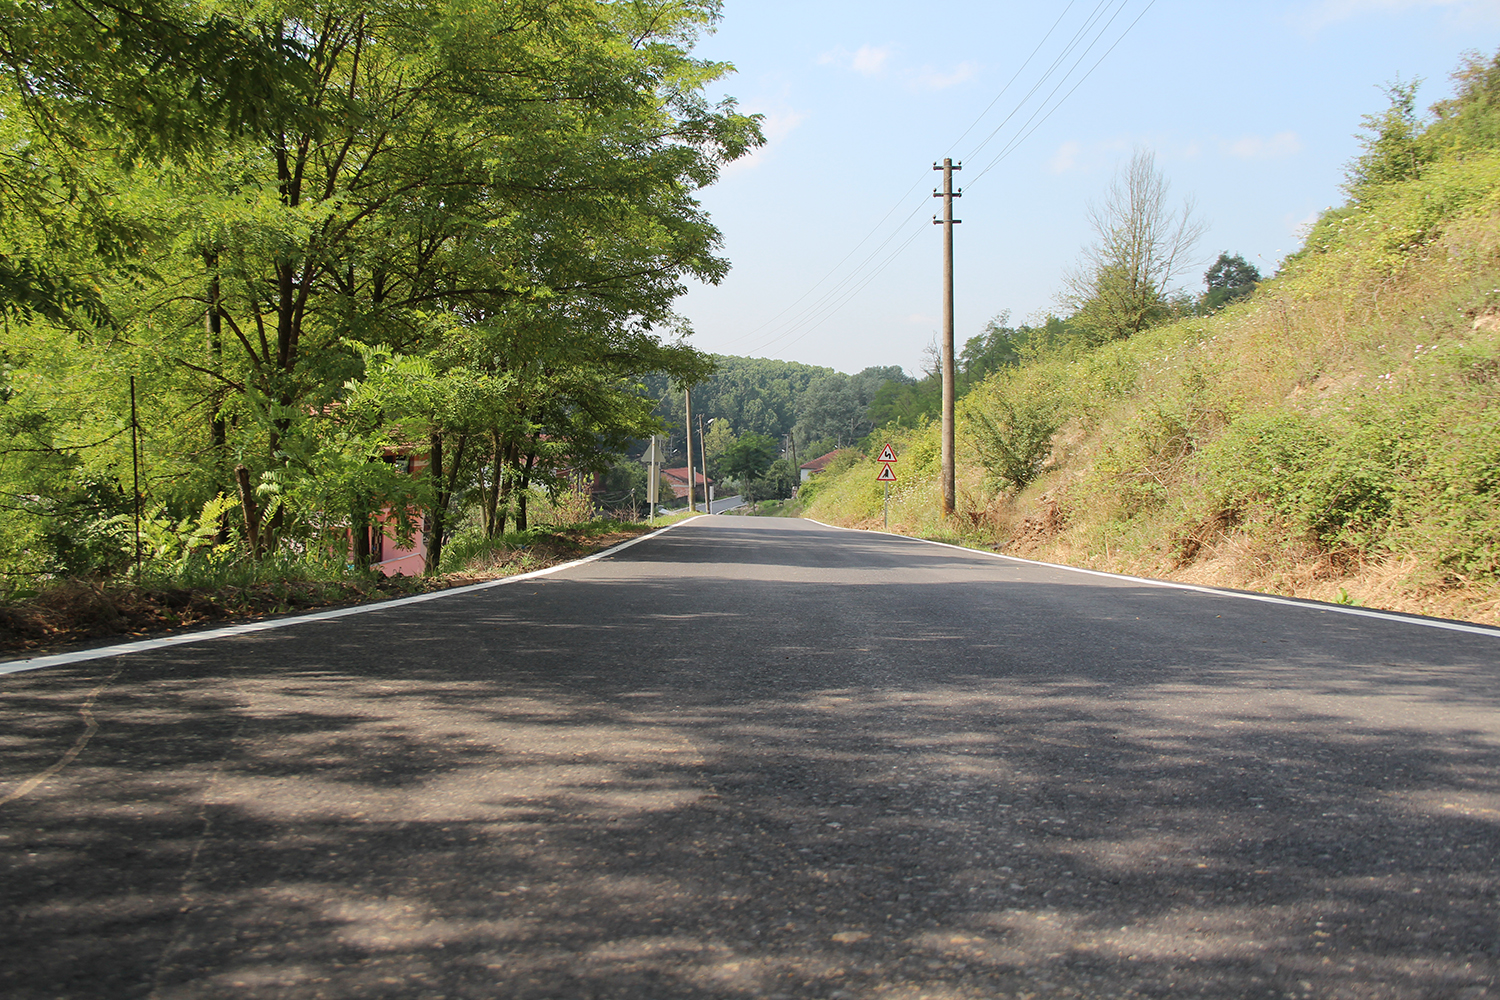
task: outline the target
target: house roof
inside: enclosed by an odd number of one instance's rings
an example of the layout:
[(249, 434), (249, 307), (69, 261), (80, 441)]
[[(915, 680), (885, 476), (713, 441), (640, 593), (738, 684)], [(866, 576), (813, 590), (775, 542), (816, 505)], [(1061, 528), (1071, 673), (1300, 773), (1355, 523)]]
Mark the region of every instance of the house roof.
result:
[(799, 468), (802, 470), (806, 470), (811, 473), (821, 472), (834, 459), (848, 449), (835, 449), (835, 450), (825, 454), (808, 462), (802, 464)]
[[(688, 492), (688, 471), (686, 467), (671, 469), (662, 469), (661, 472), (671, 488), (675, 497), (679, 499), (686, 497)], [(702, 473), (695, 470), (694, 478), (695, 488), (704, 492), (700, 495), (706, 495), (705, 477)], [(706, 482), (712, 483), (713, 479)]]
[[(688, 482), (688, 470), (686, 466), (679, 468), (663, 468), (660, 473), (675, 485), (679, 484), (685, 487)], [(703, 485), (707, 482), (715, 482), (710, 479), (706, 480), (704, 474), (695, 470), (693, 480), (696, 485)]]

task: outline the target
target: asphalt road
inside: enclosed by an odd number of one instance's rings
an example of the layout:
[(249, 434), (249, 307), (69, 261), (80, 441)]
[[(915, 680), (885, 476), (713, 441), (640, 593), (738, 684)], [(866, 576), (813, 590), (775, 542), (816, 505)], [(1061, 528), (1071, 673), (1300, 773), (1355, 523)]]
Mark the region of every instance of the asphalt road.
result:
[(690, 522), (611, 557), (538, 579), (354, 616), (0, 677), (0, 995), (12, 1000), (68, 998), (870, 998), (951, 1000), (1000, 997), (1473, 998), (1499, 996), (1500, 636), (1157, 587), (789, 520), (713, 517)]

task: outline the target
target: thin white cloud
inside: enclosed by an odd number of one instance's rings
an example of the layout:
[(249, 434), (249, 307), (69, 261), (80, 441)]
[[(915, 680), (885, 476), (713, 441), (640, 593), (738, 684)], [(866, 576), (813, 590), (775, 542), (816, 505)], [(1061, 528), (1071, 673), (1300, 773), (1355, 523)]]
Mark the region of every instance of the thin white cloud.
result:
[(1334, 24), (1367, 16), (1437, 9), (1443, 12), (1445, 19), (1467, 25), (1500, 24), (1500, 0), (1321, 0), (1307, 10), (1291, 17), (1310, 33)]
[(800, 126), (808, 118), (807, 113), (791, 110), (763, 112), (762, 129), (766, 139), (765, 144), (747, 156), (726, 165), (721, 172), (726, 176), (748, 171), (757, 167), (773, 156), (778, 146)]
[(971, 62), (963, 62), (952, 70), (945, 73), (926, 67), (914, 75), (914, 83), (922, 90), (943, 90), (966, 82), (976, 77), (978, 73), (978, 65)]
[(824, 52), (816, 59), (819, 65), (838, 67), (867, 78), (890, 77), (892, 73), (909, 88), (926, 91), (944, 90), (976, 78), (979, 74), (980, 64), (965, 61), (947, 70), (924, 66), (916, 70), (897, 67), (897, 48), (891, 45), (879, 46), (865, 44), (853, 52), (841, 47)]
[(867, 77), (878, 75), (882, 73), (893, 52), (890, 46), (879, 46), (863, 45), (853, 53), (841, 47), (824, 53), (817, 60), (819, 65), (832, 65), (841, 67)]
[(891, 55), (890, 47), (874, 47), (864, 44), (854, 54), (851, 61), (851, 68), (862, 75), (871, 76), (879, 74)]
[(1221, 141), (1221, 149), (1225, 154), (1238, 159), (1279, 159), (1294, 155), (1302, 150), (1302, 144), (1295, 132), (1286, 131), (1267, 138), (1256, 135), (1247, 135), (1234, 140)]
[(1082, 152), (1082, 145), (1076, 141), (1070, 140), (1065, 142), (1058, 148), (1049, 162), (1049, 167), (1053, 173), (1064, 173), (1074, 168), (1077, 162), (1078, 155)]

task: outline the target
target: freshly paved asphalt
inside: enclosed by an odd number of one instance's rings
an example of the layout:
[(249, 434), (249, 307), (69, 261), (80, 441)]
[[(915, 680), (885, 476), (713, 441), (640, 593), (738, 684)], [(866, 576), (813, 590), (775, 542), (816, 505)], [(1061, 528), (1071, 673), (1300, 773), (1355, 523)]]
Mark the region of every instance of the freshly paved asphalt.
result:
[(537, 580), (342, 619), (0, 677), (0, 995), (9, 998), (797, 998), (1182, 997), (1475, 998), (1499, 995), (1500, 638), (1143, 585), (795, 521), (713, 517), (691, 522), (612, 557)]

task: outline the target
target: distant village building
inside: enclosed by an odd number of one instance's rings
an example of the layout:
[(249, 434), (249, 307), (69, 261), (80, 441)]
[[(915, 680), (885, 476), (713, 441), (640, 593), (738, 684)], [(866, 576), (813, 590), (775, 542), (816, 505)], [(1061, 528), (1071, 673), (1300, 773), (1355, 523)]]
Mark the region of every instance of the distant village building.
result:
[(800, 465), (800, 482), (805, 483), (813, 476), (821, 472), (837, 457), (849, 449), (837, 449), (833, 451)]
[[(670, 485), (676, 499), (684, 499), (688, 496), (689, 471), (686, 466), (681, 468), (663, 468), (660, 473)], [(705, 487), (715, 481), (706, 478), (702, 473), (694, 471), (692, 481), (696, 486), (696, 498), (701, 499), (706, 497)]]

